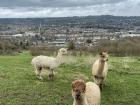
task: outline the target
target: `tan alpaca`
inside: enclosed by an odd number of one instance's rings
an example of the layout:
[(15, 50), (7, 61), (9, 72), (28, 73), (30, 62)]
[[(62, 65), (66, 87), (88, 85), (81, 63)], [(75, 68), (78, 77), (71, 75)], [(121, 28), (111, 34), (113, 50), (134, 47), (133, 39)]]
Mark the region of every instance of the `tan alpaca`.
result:
[(73, 105), (100, 105), (100, 98), (101, 100), (100, 94), (100, 90), (98, 85), (92, 82), (88, 82), (86, 83), (82, 80), (77, 80), (73, 82), (72, 83), (72, 94), (74, 101), (73, 100)]
[(94, 81), (98, 86), (99, 84), (100, 89), (102, 89), (104, 83), (107, 75), (108, 69), (108, 65), (107, 60), (108, 62), (108, 56), (107, 52), (104, 51), (100, 53), (100, 58), (95, 61), (92, 67), (92, 72), (94, 80)]
[(49, 79), (53, 79), (54, 75), (54, 73), (53, 73), (56, 68), (62, 63), (63, 57), (63, 56), (67, 54), (67, 49), (63, 48), (62, 48), (60, 49), (59, 49), (57, 57), (53, 57), (45, 56), (41, 55), (33, 58), (31, 62), (31, 63), (34, 67), (36, 71), (37, 78), (42, 79), (44, 79), (41, 77), (41, 73), (43, 69), (43, 68), (49, 70), (50, 71), (49, 78)]

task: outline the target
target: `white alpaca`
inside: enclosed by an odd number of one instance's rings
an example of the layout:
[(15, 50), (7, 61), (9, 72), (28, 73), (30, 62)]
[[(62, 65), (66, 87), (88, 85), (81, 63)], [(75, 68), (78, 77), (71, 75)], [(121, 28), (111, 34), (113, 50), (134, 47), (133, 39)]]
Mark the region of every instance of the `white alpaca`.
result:
[(59, 48), (58, 54), (56, 58), (54, 57), (45, 56), (41, 55), (33, 58), (31, 62), (31, 63), (34, 67), (36, 71), (36, 74), (39, 79), (43, 79), (41, 76), (42, 69), (46, 69), (46, 68), (50, 71), (49, 75), (49, 79), (53, 79), (54, 75), (54, 73), (53, 73), (56, 68), (62, 63), (63, 57), (63, 56), (67, 54), (67, 49), (63, 48), (61, 48), (60, 50)]
[(92, 78), (94, 78), (94, 82), (98, 85), (99, 85), (100, 89), (102, 89), (104, 83), (107, 75), (108, 70), (108, 66), (107, 62), (108, 60), (108, 56), (107, 52), (101, 52), (100, 54), (100, 58), (96, 60), (92, 67), (92, 73), (94, 77)]
[(74, 99), (73, 105), (100, 105), (101, 96), (100, 95), (100, 90), (98, 85), (92, 82), (88, 82), (86, 83), (82, 80), (77, 80), (73, 82), (72, 85), (72, 95)]

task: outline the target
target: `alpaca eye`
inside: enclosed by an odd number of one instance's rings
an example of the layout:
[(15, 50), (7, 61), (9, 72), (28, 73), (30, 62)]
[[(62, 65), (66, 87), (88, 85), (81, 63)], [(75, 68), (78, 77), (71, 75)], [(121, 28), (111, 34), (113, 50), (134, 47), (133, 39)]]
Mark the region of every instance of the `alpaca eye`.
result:
[(74, 90), (77, 92), (78, 92), (78, 90)]
[(93, 77), (98, 78), (98, 76), (96, 75)]
[(105, 58), (105, 56), (101, 56), (104, 58)]

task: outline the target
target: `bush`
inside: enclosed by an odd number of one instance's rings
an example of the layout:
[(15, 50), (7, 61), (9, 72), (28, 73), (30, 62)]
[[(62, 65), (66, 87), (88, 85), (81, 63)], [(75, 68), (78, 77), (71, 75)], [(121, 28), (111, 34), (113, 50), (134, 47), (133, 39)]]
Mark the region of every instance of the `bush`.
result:
[(32, 47), (34, 46), (30, 47), (30, 51), (31, 55), (35, 56), (40, 55), (57, 55), (58, 49), (60, 48), (56, 47), (51, 47), (37, 46)]
[(3, 55), (13, 55), (14, 54), (15, 55), (18, 51), (19, 53), (20, 48), (19, 48), (14, 44), (7, 40), (2, 40), (1, 38), (0, 43), (0, 54)]
[(134, 37), (136, 38), (127, 38), (120, 40), (116, 41), (112, 41), (108, 40), (100, 41), (100, 44), (99, 42), (100, 49), (104, 48), (108, 50), (109, 52), (110, 53), (114, 55), (121, 56), (139, 56), (140, 54), (140, 38)]
[(70, 50), (74, 50), (75, 48), (75, 43), (72, 41), (71, 40), (68, 44), (68, 49)]

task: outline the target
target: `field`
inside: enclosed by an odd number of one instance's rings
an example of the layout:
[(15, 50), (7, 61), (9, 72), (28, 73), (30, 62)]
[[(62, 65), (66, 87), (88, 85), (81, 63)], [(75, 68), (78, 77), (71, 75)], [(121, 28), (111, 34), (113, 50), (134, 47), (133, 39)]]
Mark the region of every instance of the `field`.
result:
[[(86, 80), (87, 81), (92, 81), (91, 69), (92, 65), (92, 58), (95, 59), (95, 57), (90, 55), (86, 55), (73, 57), (70, 58), (66, 61), (72, 61), (61, 65), (58, 69), (58, 70), (53, 81), (49, 81), (47, 77), (46, 72), (43, 73), (44, 78), (45, 79), (41, 81), (36, 78), (34, 73), (33, 68), (30, 63), (32, 58), (32, 56), (27, 52), (22, 53), (16, 56), (0, 56), (0, 105), (72, 105), (73, 100), (71, 94), (71, 82), (76, 78), (82, 78)], [(109, 71), (107, 79), (106, 84), (102, 92), (102, 104), (100, 105), (140, 105), (140, 57), (110, 57), (109, 60)]]

